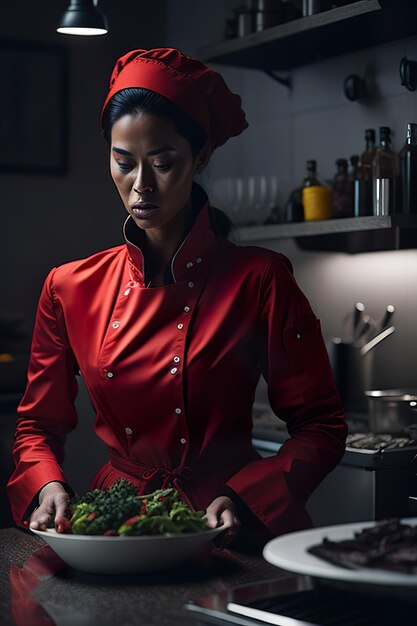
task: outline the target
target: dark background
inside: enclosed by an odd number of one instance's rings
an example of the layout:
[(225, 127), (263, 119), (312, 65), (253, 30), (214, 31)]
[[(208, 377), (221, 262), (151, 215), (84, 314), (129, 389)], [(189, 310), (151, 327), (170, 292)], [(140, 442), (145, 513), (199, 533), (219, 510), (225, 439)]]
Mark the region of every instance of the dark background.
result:
[[(129, 49), (169, 45), (198, 56), (199, 47), (222, 40), (225, 20), (235, 1), (176, 0), (171, 2), (160, 0), (103, 0), (100, 5), (110, 21), (110, 33), (104, 37), (87, 38), (58, 35), (54, 29), (67, 4), (66, 0), (30, 2), (23, 0), (3, 6), (0, 33), (0, 40), (61, 45), (68, 57), (68, 119), (65, 129), (68, 145), (68, 165), (65, 174), (15, 173), (0, 171), (0, 331), (6, 326), (12, 329), (4, 339), (0, 352), (27, 351), (38, 297), (44, 278), (52, 267), (122, 242), (122, 224), (126, 213), (109, 177), (107, 150), (99, 128), (99, 114), (115, 60)], [(316, 158), (321, 178), (328, 179), (335, 174), (335, 159), (362, 153), (364, 129), (388, 124), (393, 130), (393, 147), (398, 152), (404, 143), (407, 122), (417, 122), (417, 92), (411, 93), (400, 85), (399, 64), (403, 56), (417, 60), (417, 37), (368, 48), (300, 67), (291, 72), (291, 92), (260, 71), (218, 66), (232, 90), (240, 93), (250, 126), (241, 136), (230, 141), (216, 153), (201, 180), (215, 205), (230, 212), (226, 198), (219, 191), (222, 179), (265, 175), (277, 177), (279, 204), (283, 206), (291, 189), (303, 181), (306, 159)], [(387, 304), (394, 304), (396, 332), (374, 351), (373, 384), (374, 388), (417, 387), (416, 372), (417, 250), (356, 254), (300, 251), (293, 240), (260, 240), (255, 243), (287, 254), (293, 263), (296, 277), (321, 321), (326, 342), (343, 333), (343, 321), (358, 300), (365, 303), (367, 312), (379, 320)], [(80, 425), (69, 440), (67, 472), (76, 488), (85, 489), (104, 456), (92, 433), (93, 415), (84, 391), (79, 397)], [(15, 410), (24, 383), (10, 384), (10, 366), (0, 363), (1, 442), (0, 495), (2, 512), (7, 510), (2, 487), (12, 468), (10, 452)], [(349, 73), (370, 74), (375, 88), (370, 102), (347, 102), (341, 86)], [(12, 375), (12, 383), (23, 377), (21, 369)], [(265, 391), (261, 385), (257, 398), (265, 402)], [(237, 224), (246, 216), (230, 213)], [(2, 85), (0, 98), (7, 98), (7, 87)], [(40, 159), (45, 144), (39, 143)], [(48, 100), (47, 90), (41, 99)]]

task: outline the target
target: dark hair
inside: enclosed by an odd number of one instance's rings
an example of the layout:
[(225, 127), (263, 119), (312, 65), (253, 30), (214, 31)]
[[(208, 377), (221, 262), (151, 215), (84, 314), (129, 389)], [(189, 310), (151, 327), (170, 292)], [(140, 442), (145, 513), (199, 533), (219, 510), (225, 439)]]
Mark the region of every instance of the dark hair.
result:
[[(143, 88), (127, 88), (115, 93), (109, 101), (103, 113), (102, 122), (103, 134), (107, 144), (111, 145), (111, 129), (121, 116), (138, 113), (145, 113), (169, 119), (173, 122), (176, 132), (189, 142), (193, 156), (196, 156), (203, 147), (208, 138), (205, 132), (192, 118), (173, 102), (157, 93)], [(227, 239), (233, 227), (233, 223), (223, 211), (210, 206), (210, 216), (211, 226), (215, 233)]]
[(108, 103), (104, 112), (102, 121), (103, 131), (106, 141), (110, 146), (111, 140), (111, 130), (116, 121), (126, 114), (143, 113), (147, 113), (164, 118), (172, 119), (177, 133), (187, 139), (191, 147), (192, 152), (194, 156), (200, 151), (207, 140), (207, 136), (200, 126), (195, 121), (173, 102), (157, 93), (143, 88), (126, 88), (116, 93)]

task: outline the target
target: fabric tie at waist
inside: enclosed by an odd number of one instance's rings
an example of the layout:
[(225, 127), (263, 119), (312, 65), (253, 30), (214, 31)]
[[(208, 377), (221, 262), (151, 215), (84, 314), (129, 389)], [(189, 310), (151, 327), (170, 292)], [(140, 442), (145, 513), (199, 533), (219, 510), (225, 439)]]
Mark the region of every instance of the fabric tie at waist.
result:
[(182, 466), (174, 468), (157, 467), (149, 466), (133, 460), (124, 458), (114, 452), (110, 452), (110, 462), (115, 468), (138, 478), (148, 481), (158, 475), (162, 478), (162, 489), (173, 483), (173, 481), (177, 479), (182, 480), (189, 480), (193, 475), (193, 471), (191, 467), (187, 466)]

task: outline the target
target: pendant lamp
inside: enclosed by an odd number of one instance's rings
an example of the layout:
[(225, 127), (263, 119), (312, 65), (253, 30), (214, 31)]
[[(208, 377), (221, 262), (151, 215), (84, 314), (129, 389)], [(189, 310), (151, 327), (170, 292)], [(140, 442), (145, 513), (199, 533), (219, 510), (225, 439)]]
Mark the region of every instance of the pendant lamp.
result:
[(106, 16), (97, 8), (98, 0), (70, 0), (69, 6), (63, 15), (57, 28), (57, 32), (64, 34), (87, 36), (105, 35), (108, 31), (108, 25)]

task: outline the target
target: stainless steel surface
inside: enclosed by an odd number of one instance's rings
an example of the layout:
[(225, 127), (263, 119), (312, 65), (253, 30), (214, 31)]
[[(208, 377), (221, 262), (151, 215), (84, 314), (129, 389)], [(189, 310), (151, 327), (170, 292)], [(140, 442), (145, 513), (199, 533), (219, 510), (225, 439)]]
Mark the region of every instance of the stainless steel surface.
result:
[(363, 315), (362, 321), (358, 328), (354, 341), (352, 345), (355, 347), (359, 347), (363, 346), (364, 342), (366, 342), (369, 337), (370, 333), (375, 329), (375, 323), (372, 317), (368, 315)]
[[(314, 582), (309, 576), (295, 576), (289, 573), (288, 576), (264, 581), (241, 586), (197, 599), (196, 601), (188, 602), (184, 608), (202, 619), (204, 623), (225, 624), (235, 624), (239, 626), (251, 626), (264, 623), (228, 612), (227, 605), (231, 602), (244, 605), (262, 598), (273, 597), (307, 591), (314, 589)], [(286, 622), (292, 626), (301, 626), (300, 621)]]
[(367, 400), (363, 392), (372, 386), (372, 377), (374, 353), (371, 350), (368, 354), (362, 355), (360, 346), (349, 342), (346, 343), (333, 341), (329, 350), (329, 354), (336, 385), (344, 408), (349, 411), (367, 411)]
[(365, 308), (364, 304), (361, 302), (357, 302), (355, 305), (354, 311), (353, 324), (353, 335), (355, 339), (357, 335), (357, 331), (360, 327), (360, 323), (363, 313), (364, 315)]
[(387, 595), (385, 587), (381, 593), (369, 588), (361, 592), (355, 592), (348, 588), (325, 581), (314, 580), (307, 576), (298, 576), (287, 579), (272, 580), (251, 584), (203, 597), (186, 604), (184, 608), (199, 617), (199, 623), (210, 624), (235, 624), (239, 626), (261, 626), (265, 624), (274, 624), (278, 626), (379, 626), (415, 626), (415, 606), (409, 593), (391, 594)]
[(395, 309), (394, 305), (389, 304), (386, 308), (383, 319), (379, 325), (377, 325), (378, 331), (379, 332), (385, 329), (388, 325), (395, 311)]
[(387, 178), (380, 178), (375, 180), (375, 212), (374, 214), (378, 216), (389, 215), (390, 211), (390, 205), (394, 202), (390, 196), (392, 193), (392, 180)]
[(381, 332), (360, 348), (361, 355), (363, 356), (365, 355), (388, 336), (395, 332), (395, 326), (390, 326)]
[(404, 389), (394, 389), (372, 390), (366, 391), (366, 395), (369, 397), (379, 399), (384, 401), (388, 401), (392, 399), (410, 401), (417, 401), (417, 388), (406, 388)]
[(329, 355), (336, 383), (344, 408), (348, 411), (367, 411), (367, 401), (364, 391), (373, 387), (374, 367), (374, 350), (379, 344), (396, 331), (394, 325), (387, 326), (395, 310), (394, 306), (390, 304), (386, 308), (380, 321), (376, 323), (374, 318), (365, 313), (365, 305), (361, 302), (357, 302), (352, 312), (347, 313), (342, 322), (342, 335), (333, 337), (328, 348)]
[[(324, 526), (333, 524), (382, 519), (389, 517), (406, 517), (409, 513), (409, 496), (417, 494), (417, 466), (413, 461), (417, 452), (417, 447), (378, 451), (347, 448), (343, 458), (333, 471), (328, 474), (313, 493), (307, 503), (307, 509), (315, 526)], [(272, 431), (259, 433), (255, 430), (254, 446), (263, 457), (271, 456), (279, 450), (288, 435), (283, 431)]]
[(369, 426), (372, 431), (376, 433), (404, 433), (404, 429), (408, 426), (417, 422), (417, 388), (413, 389), (397, 389), (375, 390), (366, 390), (365, 395), (368, 401), (369, 417)]

